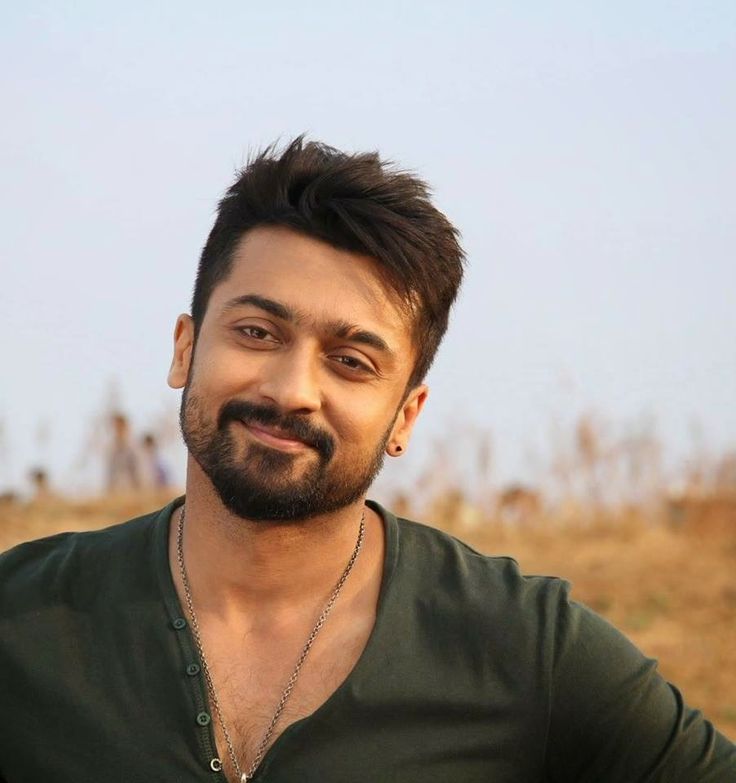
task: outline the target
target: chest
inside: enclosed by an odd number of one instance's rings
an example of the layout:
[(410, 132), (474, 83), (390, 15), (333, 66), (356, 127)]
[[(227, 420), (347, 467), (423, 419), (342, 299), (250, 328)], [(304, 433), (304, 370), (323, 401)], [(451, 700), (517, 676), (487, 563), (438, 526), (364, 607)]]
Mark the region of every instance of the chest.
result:
[(239, 644), (224, 644), (225, 634), (208, 634), (212, 642), (206, 652), (210, 678), (215, 694), (209, 693), (213, 732), (225, 775), (232, 781), (240, 780), (232, 759), (234, 755), (242, 772), (253, 771), (286, 728), (318, 710), (346, 680), (361, 656), (371, 631), (372, 623), (357, 619), (349, 623), (338, 623), (322, 628), (312, 642), (308, 642), (309, 632), (272, 638), (264, 637), (241, 640)]
[[(271, 783), (446, 783), (541, 781), (547, 718), (544, 690), (525, 680), (509, 685), (509, 667), (490, 667), (479, 682), (440, 636), (428, 637), (417, 624), (378, 627), (368, 650), (361, 650), (365, 629), (326, 627), (307, 659), (271, 740), (279, 744), (266, 754), (257, 779)], [(214, 755), (227, 760), (227, 750), (211, 704), (205, 706), (202, 676), (187, 673), (195, 657), (189, 632), (172, 626), (169, 619), (157, 615), (132, 626), (108, 625), (116, 636), (101, 635), (102, 617), (75, 629), (51, 619), (20, 623), (0, 638), (0, 691), (8, 718), (0, 735), (0, 779), (15, 783), (32, 780), (71, 780), (87, 783), (103, 780), (147, 781), (174, 780), (186, 783), (225, 780), (209, 770)], [(211, 656), (225, 716), (241, 768), (248, 769), (305, 639), (299, 638), (278, 648), (215, 640)], [(197, 720), (203, 709), (212, 713), (212, 722), (205, 727)], [(228, 762), (224, 770), (229, 781), (238, 780)], [(208, 738), (213, 730), (217, 741), (216, 755)]]

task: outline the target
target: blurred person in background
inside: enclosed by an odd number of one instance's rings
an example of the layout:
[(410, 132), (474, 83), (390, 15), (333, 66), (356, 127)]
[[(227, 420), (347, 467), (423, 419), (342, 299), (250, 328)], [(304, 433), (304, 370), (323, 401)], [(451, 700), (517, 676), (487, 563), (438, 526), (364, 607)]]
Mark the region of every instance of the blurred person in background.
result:
[[(190, 314), (177, 318), (168, 383), (182, 391), (180, 425), (188, 453), (186, 494), (153, 513), (101, 531), (63, 535), (21, 545), (0, 557), (0, 694), (7, 719), (0, 735), (0, 780), (22, 781), (209, 780), (321, 783), (638, 782), (722, 783), (736, 778), (736, 748), (658, 674), (656, 665), (596, 613), (570, 599), (568, 583), (556, 578), (524, 576), (511, 558), (484, 556), (444, 532), (397, 516), (365, 496), (385, 457), (405, 454), (428, 392), (424, 379), (443, 336), (462, 277), (464, 256), (454, 226), (432, 204), (425, 183), (369, 154), (349, 154), (298, 138), (281, 152), (271, 147), (250, 161), (224, 197), (200, 260)], [(467, 394), (485, 394), (468, 379)]]
[(32, 487), (32, 491), (31, 502), (36, 503), (42, 503), (54, 499), (54, 494), (50, 486), (47, 472), (43, 468), (37, 467), (30, 471), (29, 476)]
[(107, 475), (106, 488), (109, 493), (122, 493), (135, 491), (141, 488), (141, 477), (140, 456), (132, 442), (129, 422), (127, 417), (119, 411), (111, 415), (110, 419), (112, 439), (107, 458)]
[(158, 444), (154, 435), (150, 433), (145, 433), (141, 440), (142, 451), (141, 452), (141, 461), (143, 484), (146, 488), (157, 490), (169, 488), (170, 484), (169, 471), (160, 453)]

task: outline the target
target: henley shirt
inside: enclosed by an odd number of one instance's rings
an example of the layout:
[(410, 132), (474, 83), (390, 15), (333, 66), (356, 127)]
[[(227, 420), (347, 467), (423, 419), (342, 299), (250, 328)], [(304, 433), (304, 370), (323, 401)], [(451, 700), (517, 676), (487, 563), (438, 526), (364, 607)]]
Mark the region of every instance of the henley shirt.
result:
[[(430, 527), (402, 519), (369, 501), (385, 522), (386, 553), (376, 622), (364, 651), (348, 677), (314, 713), (287, 726), (264, 757), (254, 780), (273, 783), (700, 783), (736, 782), (736, 748), (696, 711), (685, 706), (679, 692), (658, 674), (655, 661), (644, 656), (608, 622), (568, 597), (569, 584), (557, 578), (522, 575), (514, 559), (482, 555), (451, 536)], [(61, 534), (22, 544), (0, 556), (0, 780), (4, 783), (226, 783), (210, 765), (226, 751), (216, 749), (206, 685), (185, 611), (178, 600), (167, 555), (171, 512), (185, 500), (181, 496), (159, 511), (100, 531)]]

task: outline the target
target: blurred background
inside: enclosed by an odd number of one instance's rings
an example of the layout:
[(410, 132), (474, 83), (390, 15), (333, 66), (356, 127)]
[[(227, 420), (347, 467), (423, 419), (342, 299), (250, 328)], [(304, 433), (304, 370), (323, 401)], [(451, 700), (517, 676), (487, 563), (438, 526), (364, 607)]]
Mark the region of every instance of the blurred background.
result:
[(427, 178), (441, 207), (461, 230), (470, 265), (450, 330), (429, 379), (432, 393), (406, 458), (388, 463), (372, 495), (400, 511), (446, 527), (483, 550), (513, 553), (525, 570), (559, 574), (574, 581), (576, 594), (630, 634), (719, 726), (736, 737), (736, 327), (736, 4), (722, 1), (509, 3), (374, 2), (368, 6), (318, 0), (312, 4), (192, 3), (23, 3), (0, 10), (2, 121), (0, 125), (0, 349), (0, 548), (49, 532), (108, 524), (148, 510), (182, 490), (185, 460), (176, 422), (180, 394), (166, 387), (174, 321), (188, 307), (198, 257), (221, 195), (251, 151), (301, 133), (347, 150), (372, 149)]

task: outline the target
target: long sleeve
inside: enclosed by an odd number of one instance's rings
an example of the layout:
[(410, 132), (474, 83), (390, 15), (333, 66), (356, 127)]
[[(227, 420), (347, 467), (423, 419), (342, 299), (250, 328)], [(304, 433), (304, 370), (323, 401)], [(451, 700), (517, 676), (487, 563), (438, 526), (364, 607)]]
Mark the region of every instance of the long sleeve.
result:
[(550, 780), (559, 783), (725, 783), (736, 780), (736, 747), (717, 731), (699, 711), (686, 706), (679, 691), (660, 676), (655, 661), (644, 656), (629, 640), (606, 621), (585, 607), (568, 600), (567, 590), (563, 588), (560, 599), (551, 689), (550, 729), (547, 756), (547, 769)]

